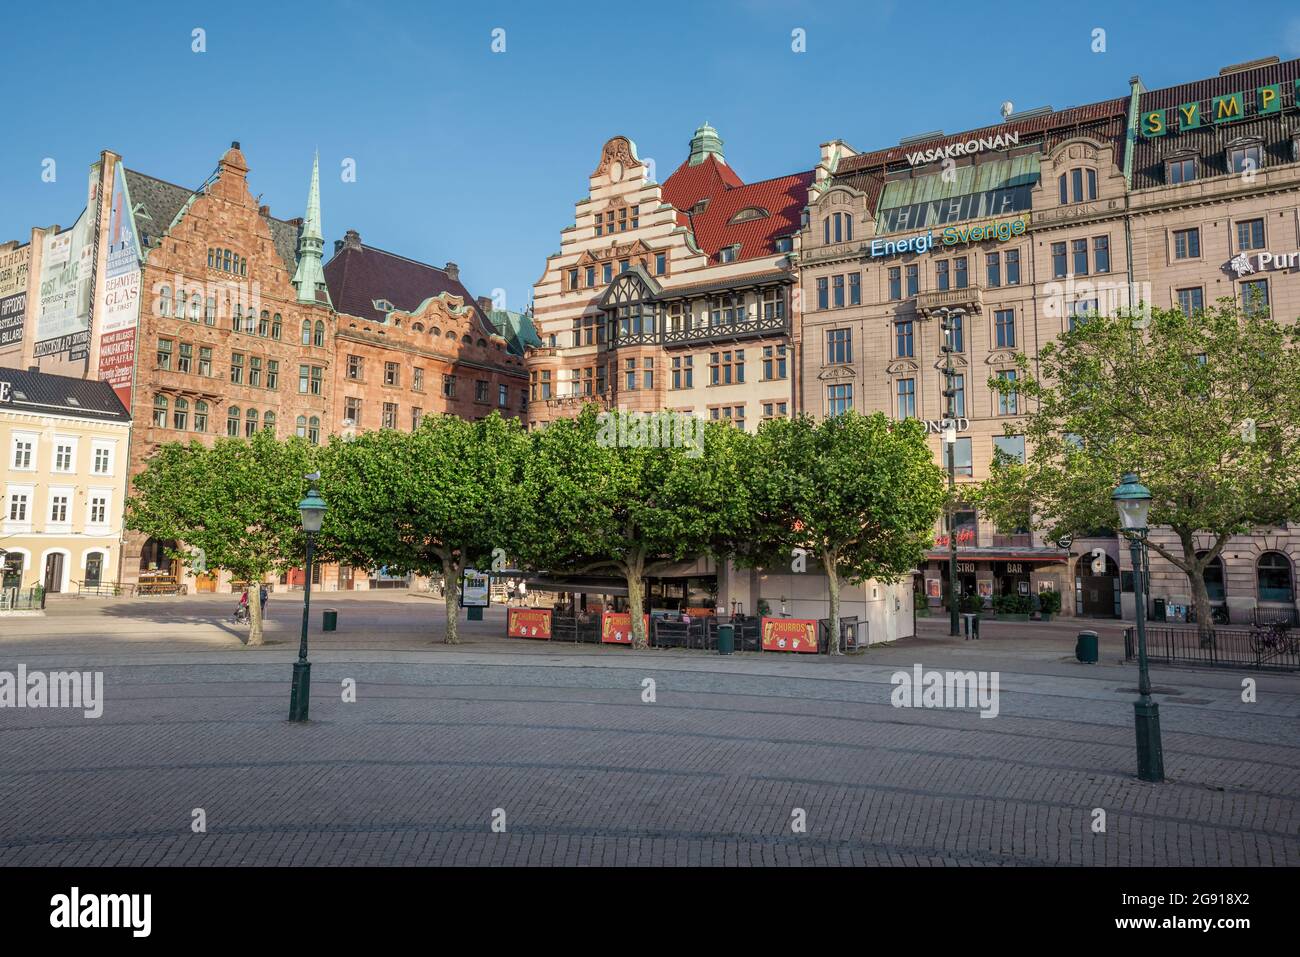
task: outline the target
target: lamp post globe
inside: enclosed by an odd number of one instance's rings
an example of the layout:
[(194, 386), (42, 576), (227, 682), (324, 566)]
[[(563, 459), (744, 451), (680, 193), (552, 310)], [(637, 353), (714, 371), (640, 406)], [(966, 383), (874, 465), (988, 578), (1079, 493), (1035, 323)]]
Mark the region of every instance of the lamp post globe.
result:
[(1163, 758), (1158, 705), (1151, 697), (1145, 623), (1146, 607), (1146, 577), (1145, 540), (1148, 529), (1148, 518), (1152, 495), (1149, 489), (1141, 484), (1136, 473), (1125, 473), (1112, 495), (1119, 517), (1121, 527), (1129, 539), (1134, 585), (1135, 623), (1137, 635), (1139, 675), (1139, 699), (1134, 703), (1138, 774), (1141, 780), (1156, 783), (1164, 782)]
[(310, 664), (307, 659), (308, 649), (308, 633), (312, 577), (314, 536), (320, 531), (327, 506), (316, 487), (321, 475), (317, 472), (304, 476), (310, 483), (309, 492), (297, 505), (301, 516), (305, 539), (304, 602), (298, 661), (294, 662), (289, 717), (290, 721), (301, 722), (308, 721), (310, 689)]

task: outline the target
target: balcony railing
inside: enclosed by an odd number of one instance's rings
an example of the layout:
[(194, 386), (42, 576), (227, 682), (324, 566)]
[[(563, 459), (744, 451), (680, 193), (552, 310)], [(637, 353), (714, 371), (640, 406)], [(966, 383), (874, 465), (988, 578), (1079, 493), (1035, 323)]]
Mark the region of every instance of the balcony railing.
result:
[(660, 335), (660, 342), (664, 345), (686, 344), (707, 341), (749, 338), (777, 334), (787, 334), (789, 330), (788, 323), (784, 317), (760, 318), (739, 323), (725, 323), (717, 325), (705, 325), (688, 329), (672, 330), (664, 330)]
[(982, 310), (982, 288), (976, 284), (970, 286), (939, 291), (930, 291), (919, 293), (915, 298), (915, 307), (918, 313), (927, 316), (943, 308), (955, 309), (960, 308), (979, 314)]

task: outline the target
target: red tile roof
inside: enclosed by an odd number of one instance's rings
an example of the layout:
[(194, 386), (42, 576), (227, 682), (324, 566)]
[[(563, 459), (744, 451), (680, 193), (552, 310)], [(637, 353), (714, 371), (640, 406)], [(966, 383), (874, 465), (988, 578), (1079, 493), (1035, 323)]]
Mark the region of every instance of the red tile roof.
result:
[(444, 293), (461, 297), (466, 305), (475, 310), (485, 331), (495, 331), (480, 311), (474, 298), (458, 279), (454, 279), (443, 269), (408, 259), (399, 255), (357, 243), (344, 245), (324, 266), (326, 281), (334, 307), (338, 312), (381, 323), (385, 314), (374, 307), (374, 300), (386, 299), (403, 311), (413, 310), (426, 300)]
[[(687, 217), (698, 245), (714, 262), (723, 247), (739, 245), (737, 260), (751, 259), (775, 254), (775, 239), (797, 232), (813, 176), (811, 170), (746, 185), (732, 169), (708, 155), (701, 164), (694, 166), (684, 163), (663, 184), (663, 198), (679, 210), (687, 212), (702, 199), (710, 200), (701, 212)], [(732, 224), (731, 220), (738, 212), (751, 207), (764, 211), (769, 215)]]

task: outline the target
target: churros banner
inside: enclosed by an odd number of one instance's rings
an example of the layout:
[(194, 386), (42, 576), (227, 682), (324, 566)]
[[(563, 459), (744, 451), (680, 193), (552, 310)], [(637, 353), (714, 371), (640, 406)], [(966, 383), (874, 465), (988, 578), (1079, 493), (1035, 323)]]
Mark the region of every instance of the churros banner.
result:
[[(602, 615), (602, 622), (601, 639), (602, 643), (613, 643), (632, 644), (632, 629), (631, 616), (629, 612), (607, 612)], [(649, 635), (649, 615), (643, 615), (643, 621), (647, 636)]]
[(541, 609), (509, 607), (507, 611), (507, 637), (548, 640), (552, 637), (552, 609)]
[(781, 651), (817, 654), (816, 620), (764, 617), (761, 622), (761, 646), (763, 651)]

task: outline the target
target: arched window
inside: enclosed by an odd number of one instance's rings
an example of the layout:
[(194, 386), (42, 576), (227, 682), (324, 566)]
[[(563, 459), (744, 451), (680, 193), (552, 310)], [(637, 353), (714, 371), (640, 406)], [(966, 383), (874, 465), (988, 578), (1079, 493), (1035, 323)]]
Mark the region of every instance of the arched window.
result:
[(232, 314), (232, 327), (233, 331), (237, 332), (241, 331), (242, 321), (242, 306), (237, 302), (233, 307)]
[(446, 334), (446, 339), (451, 340), (456, 340), (456, 334), (453, 330), (449, 330)]
[(471, 345), (472, 341), (471, 337), (467, 334), (464, 334), (461, 339), (462, 344)]
[(296, 420), (296, 434), (300, 437), (306, 437), (306, 432), (307, 422), (306, 417), (299, 415)]
[(430, 329), (430, 334), (433, 338), (437, 338), (441, 337), (442, 333), (440, 327), (435, 326)]
[(421, 333), (425, 331), (423, 324), (419, 322), (415, 322), (412, 327), (413, 331), (417, 333)]
[(207, 253), (207, 264), (209, 268), (214, 268), (215, 252), (213, 248), (208, 248)]
[(1272, 551), (1261, 554), (1257, 564), (1258, 597), (1260, 601), (1289, 603), (1294, 601), (1294, 594), (1291, 563), (1287, 556), (1279, 552)]
[(257, 432), (258, 428), (259, 416), (255, 409), (249, 409), (246, 414), (245, 429), (245, 436), (251, 438)]
[(282, 333), (282, 320), (281, 315), (277, 313), (273, 317), (271, 329), (271, 337), (275, 340), (280, 340)]
[(170, 316), (172, 311), (172, 299), (170, 287), (164, 284), (160, 289), (159, 304), (159, 314), (163, 316)]
[(230, 272), (231, 270), (231, 266), (232, 254), (230, 250), (225, 250), (223, 260), (223, 271)]
[(196, 400), (194, 411), (194, 432), (206, 433), (208, 422), (208, 407), (207, 403), (201, 400)]
[(314, 346), (322, 348), (325, 344), (325, 325), (323, 321), (317, 320), (315, 324), (313, 342)]
[(276, 424), (276, 417), (274, 411), (268, 411), (264, 413), (263, 420), (263, 428), (270, 431), (274, 437)]
[(241, 410), (236, 406), (231, 406), (228, 408), (227, 429), (227, 435), (233, 437), (238, 437), (241, 418)]
[[(1203, 577), (1207, 590), (1209, 599), (1213, 602), (1222, 602), (1226, 600), (1224, 568), (1221, 556), (1218, 556), (1204, 568)], [(1197, 553), (1198, 560), (1204, 557), (1206, 552), (1202, 551)]]
[(173, 419), (173, 428), (183, 431), (188, 428), (188, 421), (189, 405), (188, 400), (182, 397), (177, 397), (174, 402)]
[(314, 445), (319, 444), (320, 434), (320, 421), (318, 417), (312, 416), (309, 421), (308, 432), (307, 438), (310, 443)]
[(485, 340), (480, 337), (477, 341), (476, 345), (481, 348), (486, 348), (487, 344)]
[(157, 394), (154, 399), (153, 424), (156, 427), (163, 428), (167, 427), (168, 400), (166, 396), (161, 394)]
[(217, 309), (216, 295), (207, 297), (204, 312), (204, 324), (211, 326), (215, 324)]
[(310, 320), (304, 319), (301, 325), (301, 345), (310, 345), (312, 333), (311, 324)]

